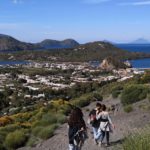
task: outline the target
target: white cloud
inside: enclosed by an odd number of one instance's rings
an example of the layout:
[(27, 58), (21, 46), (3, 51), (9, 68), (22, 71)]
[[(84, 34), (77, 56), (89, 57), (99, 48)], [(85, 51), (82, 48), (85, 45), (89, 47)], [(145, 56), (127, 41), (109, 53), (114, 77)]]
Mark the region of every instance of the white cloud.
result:
[(91, 4), (97, 4), (104, 3), (112, 0), (83, 0), (84, 3)]
[(119, 5), (126, 6), (130, 6), (128, 5), (133, 6), (137, 6), (150, 5), (150, 1), (139, 1), (135, 2), (131, 2), (125, 3), (126, 2), (122, 3), (119, 3)]

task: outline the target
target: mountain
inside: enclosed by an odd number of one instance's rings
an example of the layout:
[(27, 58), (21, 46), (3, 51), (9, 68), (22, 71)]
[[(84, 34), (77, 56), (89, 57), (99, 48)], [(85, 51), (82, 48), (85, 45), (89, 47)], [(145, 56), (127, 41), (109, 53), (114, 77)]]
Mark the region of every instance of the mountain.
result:
[(50, 54), (52, 56), (57, 57), (59, 61), (69, 61), (80, 62), (84, 62), (98, 60), (102, 61), (103, 59), (108, 57), (110, 56), (116, 59), (121, 60), (135, 59), (138, 58), (150, 57), (150, 55), (146, 54), (140, 53), (129, 52), (121, 49), (117, 47), (112, 44), (107, 42), (98, 41), (96, 42), (92, 42), (80, 45), (74, 48), (70, 49), (66, 49), (51, 51)]
[[(12, 55), (14, 60), (37, 60), (52, 61), (69, 62), (80, 62), (97, 61), (101, 61), (106, 58), (109, 57), (115, 58), (117, 60), (121, 61), (133, 59), (146, 58), (150, 58), (150, 54), (134, 52), (129, 52), (116, 47), (116, 46), (107, 42), (103, 42), (99, 41), (97, 42), (93, 42), (80, 45), (74, 48), (60, 49), (51, 50), (47, 51), (43, 51), (41, 48), (41, 51), (32, 51), (32, 53), (29, 51), (27, 51), (23, 53), (13, 53)], [(5, 55), (7, 54), (3, 55), (0, 55), (0, 59), (9, 59), (10, 57), (10, 55)]]
[(32, 50), (39, 49), (40, 47), (34, 44), (22, 42), (10, 36), (6, 35), (0, 34), (0, 51), (11, 50), (19, 51), (20, 50)]
[(73, 48), (79, 46), (79, 43), (72, 39), (68, 39), (61, 41), (54, 40), (48, 39), (45, 40), (37, 44), (39, 46), (44, 48), (45, 49), (56, 49), (69, 48)]
[(68, 39), (61, 41), (47, 39), (39, 43), (35, 43), (35, 44), (30, 43), (22, 42), (10, 36), (6, 35), (0, 34), (0, 51), (8, 51), (6, 50), (11, 51), (12, 49), (12, 51), (16, 50), (14, 51), (27, 50), (33, 50), (50, 49), (58, 49), (69, 48), (73, 48), (79, 46), (79, 43), (72, 39)]
[(132, 44), (150, 44), (150, 40), (149, 42), (147, 39), (140, 38), (132, 42), (130, 43)]

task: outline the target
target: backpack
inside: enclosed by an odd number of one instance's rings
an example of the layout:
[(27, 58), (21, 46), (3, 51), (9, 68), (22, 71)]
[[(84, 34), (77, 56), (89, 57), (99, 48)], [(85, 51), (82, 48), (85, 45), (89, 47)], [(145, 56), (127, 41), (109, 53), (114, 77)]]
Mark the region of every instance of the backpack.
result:
[(90, 119), (90, 123), (92, 123), (96, 121), (97, 119), (96, 118), (96, 114), (91, 114)]
[(97, 121), (96, 116), (96, 111), (94, 110), (93, 109), (89, 115), (90, 124), (93, 126)]

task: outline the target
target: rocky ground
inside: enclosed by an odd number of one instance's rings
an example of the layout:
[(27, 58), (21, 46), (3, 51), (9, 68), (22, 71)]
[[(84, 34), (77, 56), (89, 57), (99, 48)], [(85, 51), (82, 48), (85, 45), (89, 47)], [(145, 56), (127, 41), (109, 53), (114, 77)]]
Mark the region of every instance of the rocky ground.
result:
[[(143, 127), (149, 124), (150, 124), (150, 111), (139, 108), (142, 104), (147, 105), (145, 104), (150, 103), (146, 100), (134, 104), (133, 108), (134, 108), (132, 112), (130, 113), (126, 113), (124, 112), (119, 100), (117, 99), (116, 99), (109, 98), (103, 101), (107, 106), (111, 106), (113, 104), (117, 104), (118, 108), (117, 106), (118, 111), (115, 111), (115, 113), (111, 113), (112, 120), (116, 127), (114, 131), (111, 135), (110, 142), (111, 140), (111, 144), (109, 147), (105, 147), (105, 146), (100, 147), (96, 145), (95, 144), (93, 140), (93, 136), (91, 132), (92, 131), (90, 125), (87, 124), (88, 130), (88, 137), (89, 137), (84, 144), (82, 148), (82, 150), (100, 150), (98, 149), (105, 150), (109, 150), (117, 149), (121, 150), (120, 145), (124, 138), (128, 133)], [(32, 148), (27, 147), (19, 149), (20, 150), (68, 150), (67, 124), (64, 124), (58, 129), (53, 137), (43, 142), (39, 143), (36, 147)], [(89, 113), (89, 110), (93, 109), (95, 106), (96, 102), (95, 102), (84, 108), (83, 109), (85, 119), (86, 123), (87, 117)]]

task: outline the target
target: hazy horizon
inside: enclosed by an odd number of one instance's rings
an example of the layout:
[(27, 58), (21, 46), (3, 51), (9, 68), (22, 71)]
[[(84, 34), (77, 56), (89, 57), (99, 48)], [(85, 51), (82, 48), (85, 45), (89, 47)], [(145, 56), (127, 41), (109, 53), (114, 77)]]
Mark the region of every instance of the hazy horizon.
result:
[(53, 1), (45, 0), (1, 0), (0, 4), (0, 33), (9, 35), (14, 37), (22, 41), (29, 42), (39, 42), (45, 39), (49, 39), (62, 40), (70, 38), (76, 40), (80, 43), (84, 43), (92, 41), (100, 41), (107, 40), (113, 42), (120, 43), (124, 43), (131, 42), (139, 38), (143, 38), (150, 41), (150, 32), (149, 28), (150, 24), (149, 16), (150, 12), (150, 0), (77, 0), (73, 1), (67, 0), (57, 0)]

